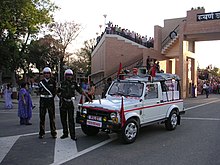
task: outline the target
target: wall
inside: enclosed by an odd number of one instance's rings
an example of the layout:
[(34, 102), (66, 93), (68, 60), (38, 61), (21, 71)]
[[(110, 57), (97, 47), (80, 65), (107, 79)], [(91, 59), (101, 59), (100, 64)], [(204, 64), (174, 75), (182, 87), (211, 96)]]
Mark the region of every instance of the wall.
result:
[(118, 69), (120, 62), (122, 63), (122, 67), (123, 67), (134, 62), (138, 59), (141, 59), (143, 56), (143, 48), (138, 46), (139, 45), (135, 43), (117, 35), (107, 35), (105, 40), (107, 45), (105, 51), (106, 51), (105, 56), (105, 76), (107, 76), (113, 73), (118, 70)]

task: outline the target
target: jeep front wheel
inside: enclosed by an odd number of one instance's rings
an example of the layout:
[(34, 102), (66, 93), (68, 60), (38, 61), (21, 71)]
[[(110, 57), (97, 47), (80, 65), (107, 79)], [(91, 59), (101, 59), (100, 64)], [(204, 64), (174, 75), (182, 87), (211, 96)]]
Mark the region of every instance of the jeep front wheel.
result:
[(165, 122), (165, 126), (167, 130), (174, 130), (177, 126), (178, 120), (178, 116), (176, 111), (174, 110), (172, 111), (171, 112), (168, 118)]
[(126, 144), (133, 143), (136, 139), (139, 131), (139, 127), (137, 121), (134, 119), (129, 119), (122, 128), (122, 129), (119, 135), (120, 135), (120, 138), (121, 142), (126, 143)]
[(90, 136), (94, 136), (98, 134), (99, 132), (99, 128), (91, 126), (84, 125), (82, 124), (81, 126), (82, 130), (86, 135)]

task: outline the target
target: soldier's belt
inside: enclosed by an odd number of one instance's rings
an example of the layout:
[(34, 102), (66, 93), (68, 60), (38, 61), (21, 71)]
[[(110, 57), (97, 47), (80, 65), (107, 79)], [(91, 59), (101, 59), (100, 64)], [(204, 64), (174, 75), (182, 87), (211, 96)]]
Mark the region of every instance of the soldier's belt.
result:
[(71, 99), (63, 98), (64, 101), (70, 102), (75, 100), (75, 97), (71, 97)]
[(73, 100), (69, 99), (63, 98), (64, 101), (71, 102)]
[(52, 95), (40, 95), (40, 97), (45, 98), (52, 98), (54, 96)]

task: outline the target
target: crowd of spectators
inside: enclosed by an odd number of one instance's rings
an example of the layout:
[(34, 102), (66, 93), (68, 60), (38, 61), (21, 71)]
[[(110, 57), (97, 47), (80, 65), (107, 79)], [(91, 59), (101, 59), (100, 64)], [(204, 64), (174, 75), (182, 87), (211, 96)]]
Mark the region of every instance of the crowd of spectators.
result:
[(199, 79), (198, 82), (198, 90), (197, 88), (198, 94), (205, 94), (205, 89), (203, 87), (205, 83), (207, 84), (209, 89), (209, 93), (218, 94), (220, 94), (220, 77), (218, 77), (214, 76), (206, 80), (203, 80)]
[(199, 69), (198, 72), (198, 79), (197, 88), (198, 94), (204, 94), (206, 93), (204, 88), (205, 88), (206, 85), (208, 89), (209, 94), (210, 93), (217, 94), (220, 94), (220, 76), (214, 72), (213, 73), (214, 69), (212, 71), (212, 67), (209, 65), (206, 69), (202, 70)]
[(96, 46), (98, 44), (105, 32), (107, 33), (105, 34), (116, 34), (126, 38), (132, 41), (142, 45), (148, 48), (153, 48), (154, 44), (154, 40), (153, 37), (149, 37), (149, 39), (147, 35), (143, 36), (138, 33), (137, 33), (126, 28), (123, 28), (117, 25), (113, 25), (113, 23), (109, 21), (106, 25), (107, 25), (104, 32), (99, 36), (98, 36), (96, 40), (97, 42)]

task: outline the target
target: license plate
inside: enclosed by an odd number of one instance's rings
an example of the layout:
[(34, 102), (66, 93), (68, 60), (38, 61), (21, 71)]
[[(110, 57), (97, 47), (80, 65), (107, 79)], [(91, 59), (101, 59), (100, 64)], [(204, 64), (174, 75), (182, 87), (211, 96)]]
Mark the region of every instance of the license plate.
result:
[(89, 120), (87, 120), (87, 125), (92, 126), (98, 127), (102, 127), (102, 122), (95, 121)]
[(90, 120), (102, 121), (102, 117), (98, 116), (89, 115), (88, 118)]

